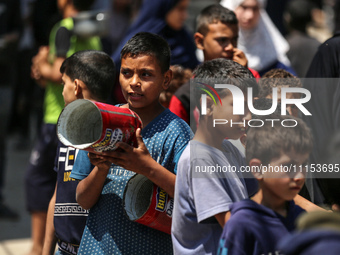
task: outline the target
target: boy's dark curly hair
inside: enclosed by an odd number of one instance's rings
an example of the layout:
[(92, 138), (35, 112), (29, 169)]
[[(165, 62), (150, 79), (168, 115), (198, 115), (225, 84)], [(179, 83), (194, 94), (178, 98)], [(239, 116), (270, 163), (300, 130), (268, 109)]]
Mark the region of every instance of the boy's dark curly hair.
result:
[(263, 98), (266, 97), (272, 93), (272, 88), (275, 87), (302, 87), (302, 83), (300, 79), (289, 72), (283, 69), (272, 69), (263, 75), (259, 81), (259, 98)]

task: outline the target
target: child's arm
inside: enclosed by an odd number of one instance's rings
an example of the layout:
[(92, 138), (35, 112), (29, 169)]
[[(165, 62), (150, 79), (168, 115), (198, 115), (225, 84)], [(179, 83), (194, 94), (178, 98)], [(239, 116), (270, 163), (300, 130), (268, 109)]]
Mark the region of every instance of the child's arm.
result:
[(231, 215), (230, 212), (231, 211), (226, 211), (228, 212), (223, 212), (215, 215), (216, 220), (217, 220), (221, 227), (223, 228), (229, 219)]
[(174, 196), (174, 189), (176, 177), (175, 174), (171, 172), (162, 166), (154, 160), (151, 156), (144, 143), (142, 139), (141, 133), (141, 129), (137, 129), (136, 134), (138, 147), (135, 148), (125, 143), (121, 142), (116, 144), (117, 149), (114, 151), (108, 151), (95, 156), (103, 161), (108, 161), (112, 163), (116, 164), (128, 170), (141, 174), (145, 176), (158, 186), (162, 188), (172, 197)]
[(316, 205), (310, 201), (299, 195), (296, 195), (294, 199), (295, 204), (299, 206), (308, 212), (319, 210), (326, 211), (326, 210)]
[(98, 159), (95, 154), (89, 152), (89, 157), (92, 164), (96, 166), (94, 168), (89, 175), (78, 183), (76, 191), (76, 199), (79, 205), (83, 208), (87, 210), (91, 208), (97, 202), (99, 198), (107, 176), (111, 164)]
[(62, 64), (65, 59), (64, 57), (57, 57), (53, 63), (54, 64), (50, 64), (48, 61), (49, 47), (45, 46), (40, 48), (38, 53), (33, 59), (33, 65), (36, 69), (40, 76), (40, 78), (54, 82), (59, 83), (61, 82), (61, 78), (62, 76), (60, 72), (60, 68)]
[(56, 234), (55, 236), (54, 219), (54, 211), (55, 207), (56, 195), (57, 183), (55, 189), (55, 190), (53, 195), (50, 201), (47, 214), (46, 225), (44, 242), (43, 247), (42, 255), (52, 255), (55, 253), (55, 249), (57, 241)]

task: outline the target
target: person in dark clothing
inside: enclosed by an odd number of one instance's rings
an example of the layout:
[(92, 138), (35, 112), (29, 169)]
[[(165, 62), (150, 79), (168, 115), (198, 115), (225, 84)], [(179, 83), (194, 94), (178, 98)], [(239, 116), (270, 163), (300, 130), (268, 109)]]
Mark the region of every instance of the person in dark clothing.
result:
[(0, 219), (18, 219), (19, 215), (7, 206), (4, 201), (3, 190), (5, 183), (6, 153), (6, 143), (8, 132), (8, 126), (10, 118), (12, 95), (13, 94), (17, 76), (16, 69), (17, 47), (22, 29), (22, 23), (20, 11), (20, 0), (0, 0), (0, 76), (0, 154)]
[(286, 38), (289, 44), (290, 48), (287, 54), (293, 68), (295, 70), (298, 77), (305, 77), (309, 66), (320, 44), (320, 42), (313, 38), (308, 35), (306, 29), (307, 25), (311, 22), (312, 18), (311, 14), (313, 6), (310, 1), (306, 0), (297, 0), (293, 1), (290, 1), (287, 6), (285, 12), (286, 21), (289, 33), (287, 34)]
[[(304, 105), (308, 111), (313, 115), (309, 116), (303, 116), (303, 118), (312, 131), (314, 139), (314, 147), (310, 157), (310, 164), (317, 164), (321, 162), (322, 154), (330, 138), (340, 126), (340, 85), (339, 81), (340, 75), (340, 32), (337, 32), (333, 37), (325, 41), (319, 48), (313, 59), (308, 71), (306, 75), (306, 79), (303, 86), (311, 92), (311, 99)], [(323, 178), (318, 178), (317, 174), (313, 172), (313, 178), (307, 178), (306, 187), (301, 194), (302, 195), (316, 204), (320, 205), (325, 203), (325, 191), (321, 188), (324, 186), (323, 182)]]
[(298, 221), (297, 226), (297, 230), (290, 236), (285, 237), (279, 244), (278, 249), (282, 252), (279, 254), (292, 255), (318, 255), (320, 254), (335, 255), (339, 254), (340, 248), (340, 213), (318, 212), (312, 212), (302, 216)]

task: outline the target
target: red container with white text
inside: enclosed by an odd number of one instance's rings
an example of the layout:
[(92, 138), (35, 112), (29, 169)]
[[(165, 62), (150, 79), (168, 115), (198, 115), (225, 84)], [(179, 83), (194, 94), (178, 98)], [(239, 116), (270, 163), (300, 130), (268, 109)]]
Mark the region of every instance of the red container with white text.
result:
[(142, 128), (142, 124), (141, 120), (137, 114), (129, 109), (118, 107), (104, 103), (96, 102), (84, 99), (78, 99), (67, 105), (60, 114), (57, 125), (57, 134), (59, 139), (64, 145), (91, 152), (101, 152), (115, 149), (115, 144), (120, 141), (126, 142), (132, 146), (137, 147), (136, 132), (137, 128)]
[(123, 197), (123, 204), (127, 217), (131, 220), (166, 233), (171, 235), (171, 227), (173, 207), (174, 202), (165, 191), (156, 185), (144, 176), (140, 174), (135, 174), (128, 182), (125, 189)]

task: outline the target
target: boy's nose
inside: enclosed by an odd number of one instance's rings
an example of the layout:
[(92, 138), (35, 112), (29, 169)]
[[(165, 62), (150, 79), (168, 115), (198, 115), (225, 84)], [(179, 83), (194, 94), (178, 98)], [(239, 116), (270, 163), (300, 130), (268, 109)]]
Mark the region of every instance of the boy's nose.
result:
[(141, 82), (138, 75), (133, 75), (130, 80), (130, 86), (140, 86), (141, 84)]
[(234, 48), (232, 43), (231, 42), (227, 42), (224, 47), (224, 51), (233, 51), (233, 47)]
[(294, 175), (293, 179), (296, 181), (301, 181), (305, 179), (305, 173), (302, 171), (296, 171), (298, 172)]

